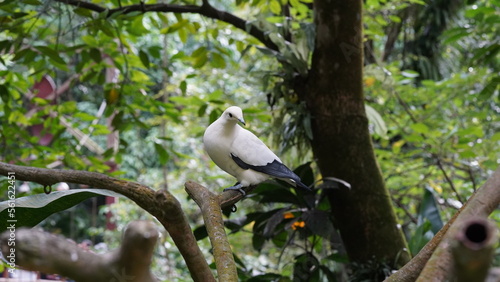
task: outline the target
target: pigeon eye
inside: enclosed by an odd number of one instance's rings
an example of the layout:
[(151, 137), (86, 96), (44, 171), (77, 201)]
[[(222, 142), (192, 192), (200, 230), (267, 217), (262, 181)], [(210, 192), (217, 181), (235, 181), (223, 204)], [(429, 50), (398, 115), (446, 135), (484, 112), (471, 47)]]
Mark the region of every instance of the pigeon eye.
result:
[(229, 117), (232, 118), (234, 116), (230, 113), (229, 112)]

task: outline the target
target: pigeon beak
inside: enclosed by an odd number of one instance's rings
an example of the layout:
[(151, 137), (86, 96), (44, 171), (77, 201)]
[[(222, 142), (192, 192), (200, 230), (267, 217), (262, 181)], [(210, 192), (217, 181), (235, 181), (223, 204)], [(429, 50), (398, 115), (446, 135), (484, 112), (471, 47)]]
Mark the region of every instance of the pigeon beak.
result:
[(244, 125), (246, 125), (246, 124), (243, 118), (241, 118), (237, 120)]

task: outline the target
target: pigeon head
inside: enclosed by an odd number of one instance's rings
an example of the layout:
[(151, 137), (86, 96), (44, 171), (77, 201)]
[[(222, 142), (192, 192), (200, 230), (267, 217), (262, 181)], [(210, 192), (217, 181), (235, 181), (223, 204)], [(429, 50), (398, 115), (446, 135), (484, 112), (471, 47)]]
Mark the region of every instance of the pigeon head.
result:
[(241, 108), (240, 108), (236, 106), (232, 106), (228, 108), (227, 108), (222, 115), (222, 118), (227, 122), (231, 122), (236, 123), (241, 122), (244, 126), (245, 124), (245, 122), (243, 118), (243, 114)]

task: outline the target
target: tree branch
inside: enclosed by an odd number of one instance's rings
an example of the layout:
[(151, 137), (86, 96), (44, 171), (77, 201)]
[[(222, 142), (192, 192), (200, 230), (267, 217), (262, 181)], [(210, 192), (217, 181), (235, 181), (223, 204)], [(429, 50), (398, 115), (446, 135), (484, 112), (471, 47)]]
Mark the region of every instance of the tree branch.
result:
[(182, 13), (191, 13), (200, 15), (225, 22), (251, 35), (257, 39), (268, 48), (275, 51), (279, 51), (278, 46), (261, 30), (251, 23), (230, 13), (216, 9), (209, 4), (208, 0), (203, 0), (202, 6), (192, 5), (181, 5), (161, 3), (159, 4), (136, 4), (110, 9), (91, 3), (79, 0), (56, 0), (54, 1), (86, 9), (100, 13), (107, 11), (107, 15), (108, 17), (114, 14), (126, 14), (134, 12), (145, 12)]
[[(10, 246), (11, 231), (6, 231), (0, 235), (0, 248), (5, 258), (14, 254), (15, 264), (27, 270), (55, 273), (83, 282), (106, 281), (152, 282), (157, 280), (150, 271), (150, 266), (154, 248), (159, 235), (156, 227), (153, 223), (145, 221), (134, 221), (129, 224), (125, 231), (120, 248), (112, 252), (102, 255), (83, 250), (74, 242), (70, 241), (63, 237), (58, 236), (35, 229), (22, 228), (15, 231), (15, 246)], [(10, 248), (15, 248), (14, 252)]]
[(497, 229), (495, 225), (487, 219), (482, 217), (471, 217), (463, 222), (458, 231), (454, 236), (451, 247), (453, 256), (454, 266), (454, 277), (458, 282), (479, 281), (485, 281), (492, 261), (495, 248), (494, 248), (498, 240), (497, 235)]
[(219, 198), (205, 187), (189, 180), (185, 185), (186, 192), (190, 195), (200, 208), (204, 219), (205, 224), (211, 243), (216, 264), (219, 280), (225, 282), (238, 281), (237, 271), (232, 251), (224, 229), (224, 225)]
[(441, 230), (424, 247), (415, 257), (397, 272), (384, 281), (413, 282), (418, 278), (422, 281), (445, 281), (445, 276), (451, 272), (451, 257), (450, 242), (460, 225), (463, 221), (472, 216), (477, 216), (486, 217), (493, 212), (500, 202), (500, 166), (490, 177), (483, 186), (474, 193), (465, 204)]
[(450, 263), (452, 254), (451, 253), (451, 243), (453, 240), (454, 234), (457, 234), (464, 221), (468, 220), (470, 217), (477, 216), (486, 218), (497, 208), (500, 203), (500, 166), (490, 177), (486, 182), (469, 200), (467, 205), (458, 216), (456, 221), (450, 228), (444, 237), (442, 241), (425, 266), (417, 281), (430, 281), (431, 277), (435, 281), (442, 281), (449, 280), (449, 276), (452, 272), (453, 268), (453, 264)]
[(129, 198), (145, 210), (158, 219), (168, 232), (174, 241), (181, 254), (184, 258), (194, 281), (215, 281), (212, 273), (198, 245), (179, 202), (175, 197), (166, 190), (155, 191), (150, 188), (139, 183), (117, 179), (100, 173), (72, 170), (48, 169), (13, 165), (0, 162), (0, 175), (7, 176), (9, 172), (14, 172), (17, 180), (36, 182), (45, 186), (49, 186), (59, 182), (63, 182), (79, 184), (84, 184), (92, 187), (110, 190), (121, 194)]

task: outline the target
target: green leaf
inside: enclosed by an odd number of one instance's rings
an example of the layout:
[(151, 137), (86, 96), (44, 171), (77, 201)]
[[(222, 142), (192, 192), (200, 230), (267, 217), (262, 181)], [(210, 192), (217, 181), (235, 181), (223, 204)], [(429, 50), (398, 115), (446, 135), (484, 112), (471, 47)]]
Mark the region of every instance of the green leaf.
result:
[(400, 23), (401, 22), (401, 18), (397, 16), (393, 15), (390, 15), (388, 16), (391, 21), (396, 23)]
[(286, 210), (286, 208), (282, 208), (284, 209), (275, 210), (274, 214), (271, 215), (267, 221), (263, 230), (263, 234), (262, 234), (266, 239), (270, 239), (274, 234), (276, 228), (284, 219), (283, 214)]
[(310, 114), (306, 114), (304, 117), (303, 122), (303, 127), (307, 137), (308, 138), (311, 140), (313, 140), (313, 134), (311, 124), (311, 116)]
[(272, 13), (277, 14), (277, 15), (281, 13), (281, 6), (279, 2), (280, 1), (272, 0), (271, 0), (269, 4), (269, 9), (270, 9)]
[(422, 123), (415, 123), (410, 125), (410, 128), (414, 130), (415, 132), (424, 134), (429, 132), (429, 127), (426, 125)]
[(55, 62), (59, 64), (65, 65), (66, 64), (64, 60), (60, 57), (57, 51), (49, 47), (45, 46), (33, 46), (44, 55), (48, 57)]
[(2, 101), (6, 104), (8, 103), (9, 99), (10, 96), (8, 87), (2, 84), (0, 84), (0, 97)]
[(214, 53), (216, 52), (212, 53), (211, 54), (211, 58), (210, 65), (215, 68), (226, 68), (226, 63), (224, 57), (223, 57), (218, 53)]
[(142, 50), (140, 50), (139, 53), (139, 57), (143, 65), (147, 68), (151, 67), (150, 66), (150, 62), (148, 54)]
[(320, 263), (314, 255), (310, 253), (304, 253), (295, 257), (295, 262), (293, 272), (293, 281), (320, 281), (319, 276), (319, 267)]
[(201, 225), (193, 230), (193, 234), (195, 237), (197, 241), (201, 240), (207, 237), (208, 237), (208, 233), (205, 225)]
[(495, 92), (498, 88), (500, 84), (500, 77), (496, 76), (491, 79), (491, 80), (481, 91), (479, 94), (479, 98), (486, 100), (492, 97)]
[(92, 18), (92, 11), (88, 9), (78, 7), (73, 10), (73, 12), (81, 16), (85, 17)]
[(303, 216), (304, 216), (305, 225), (313, 234), (318, 235), (326, 239), (330, 239), (334, 232), (334, 228), (328, 212), (313, 209), (308, 211), (304, 212)]
[(200, 106), (198, 110), (198, 117), (203, 117), (205, 114), (208, 107), (208, 104), (203, 104), (205, 105)]
[(431, 230), (435, 235), (443, 226), (443, 222), (440, 215), (438, 205), (433, 193), (432, 188), (426, 186), (423, 198), (420, 207), (418, 216), (418, 220), (421, 224), (423, 222), (424, 218), (428, 219), (431, 224)]
[(412, 255), (416, 255), (430, 239), (432, 239), (433, 235), (431, 231), (430, 230), (431, 225), (429, 221), (427, 220), (418, 226), (414, 233), (411, 237), (408, 243), (410, 251)]
[(267, 182), (259, 184), (257, 188), (252, 192), (260, 196), (261, 196), (260, 203), (288, 203), (295, 204), (301, 206), (302, 203), (300, 199), (288, 189), (283, 186), (277, 183)]
[[(48, 194), (39, 194), (17, 198), (15, 202), (15, 207), (12, 207), (9, 201), (0, 202), (0, 218), (5, 219), (10, 218), (17, 220), (15, 223), (16, 229), (23, 226), (28, 227), (32, 227), (36, 225), (46, 218), (55, 213), (68, 209), (89, 198), (97, 196), (123, 197), (122, 195), (108, 190), (100, 189), (72, 189), (74, 190), (62, 191), (55, 191)], [(10, 223), (3, 219), (0, 223), (0, 233), (6, 230)], [(14, 217), (10, 217), (10, 213), (14, 215)]]
[(97, 63), (100, 63), (102, 60), (102, 56), (100, 50), (96, 48), (92, 48), (89, 50), (89, 54), (92, 59)]
[(258, 234), (253, 233), (255, 234), (252, 237), (252, 244), (254, 249), (258, 251), (260, 251), (262, 248), (265, 242), (266, 241), (264, 237)]
[(165, 148), (160, 144), (156, 143), (154, 145), (155, 149), (158, 154), (159, 160), (162, 165), (165, 165), (167, 162), (169, 158), (169, 155)]
[(387, 127), (384, 121), (379, 113), (372, 107), (368, 105), (365, 105), (365, 109), (367, 116), (368, 120), (373, 124), (374, 128), (374, 133), (384, 139), (388, 139), (387, 132)]
[(179, 88), (184, 96), (185, 95), (186, 95), (187, 86), (187, 82), (184, 80), (180, 82)]

